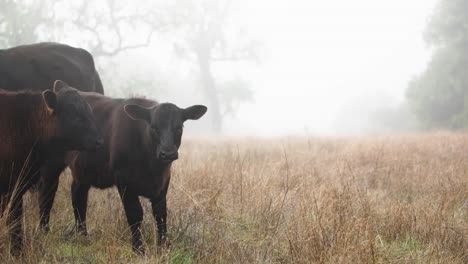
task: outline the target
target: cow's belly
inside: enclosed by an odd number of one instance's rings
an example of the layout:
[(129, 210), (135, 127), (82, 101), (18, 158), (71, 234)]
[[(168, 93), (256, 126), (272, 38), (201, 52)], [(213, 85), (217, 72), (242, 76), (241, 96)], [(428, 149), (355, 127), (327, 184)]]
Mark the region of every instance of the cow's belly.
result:
[(146, 198), (155, 198), (164, 190), (166, 186), (169, 182), (169, 179), (163, 178), (162, 175), (155, 178), (148, 177), (148, 175), (142, 176), (138, 177), (141, 181), (133, 181), (127, 184), (127, 188), (133, 192), (133, 193), (137, 194)]
[(114, 182), (109, 179), (109, 177), (101, 177), (97, 176), (96, 178), (95, 176), (95, 180), (91, 185), (96, 188), (103, 189), (109, 188), (113, 186), (114, 186)]
[(96, 167), (90, 166), (85, 168), (79, 167), (81, 168), (72, 169), (73, 176), (75, 180), (81, 184), (91, 185), (96, 188), (102, 189), (109, 188), (115, 185), (114, 179), (109, 171), (108, 166), (102, 166)]
[(159, 193), (163, 186), (161, 186), (157, 184), (148, 184), (144, 185), (136, 185), (138, 186), (133, 185), (129, 185), (128, 188), (131, 192), (143, 197), (151, 199), (157, 197)]

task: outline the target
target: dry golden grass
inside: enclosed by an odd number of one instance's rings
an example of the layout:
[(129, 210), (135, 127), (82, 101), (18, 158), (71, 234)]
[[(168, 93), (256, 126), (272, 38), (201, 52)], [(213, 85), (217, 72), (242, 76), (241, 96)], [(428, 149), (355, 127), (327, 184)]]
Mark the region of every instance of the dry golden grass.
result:
[(305, 138), (221, 140), (186, 139), (181, 149), (181, 157), (174, 167), (169, 194), (169, 236), (172, 242), (172, 249), (159, 251), (155, 246), (155, 229), (148, 201), (144, 200), (145, 218), (143, 228), (149, 254), (144, 257), (134, 256), (130, 246), (130, 235), (116, 189), (91, 191), (88, 215), (89, 237), (71, 237), (66, 235), (73, 224), (73, 219), (69, 191), (70, 175), (63, 176), (53, 211), (51, 232), (45, 236), (38, 228), (38, 215), (36, 193), (25, 196), (25, 227), (26, 244), (24, 257), (15, 259), (9, 256), (5, 223), (0, 219), (0, 262), (59, 263), (152, 263), (156, 262), (193, 263), (425, 263), (468, 263), (468, 135), (447, 133), (438, 134), (369, 138)]

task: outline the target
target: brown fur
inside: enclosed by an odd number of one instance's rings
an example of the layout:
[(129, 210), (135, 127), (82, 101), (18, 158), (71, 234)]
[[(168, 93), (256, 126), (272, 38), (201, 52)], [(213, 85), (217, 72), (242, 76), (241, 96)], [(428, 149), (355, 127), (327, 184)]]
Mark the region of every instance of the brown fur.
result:
[(19, 253), (22, 247), (22, 196), (30, 187), (36, 183), (40, 175), (39, 170), (46, 162), (66, 151), (76, 149), (93, 149), (102, 142), (94, 122), (92, 111), (88, 104), (79, 96), (78, 91), (65, 85), (57, 92), (48, 91), (42, 92), (14, 92), (0, 91), (0, 150), (0, 200), (2, 201), (0, 215), (6, 208), (6, 203), (11, 203), (11, 208), (7, 215), (7, 221), (11, 228), (11, 236), (12, 242), (11, 253)]
[[(47, 149), (50, 139), (55, 135), (56, 129), (54, 115), (50, 114), (40, 92), (12, 92), (0, 91), (0, 113), (0, 138), (2, 138), (2, 142), (0, 146), (0, 161), (2, 172), (0, 175), (0, 193), (11, 191), (12, 186), (7, 186), (16, 183), (21, 175), (20, 170), (37, 169), (32, 162), (42, 163), (45, 158), (44, 150)], [(28, 163), (30, 168), (24, 167)]]
[(0, 160), (15, 160), (24, 158), (24, 152), (28, 153), (34, 144), (45, 145), (55, 134), (55, 124), (54, 116), (50, 114), (48, 109), (44, 101), (41, 93), (35, 92), (16, 92), (0, 91), (0, 112), (5, 114), (0, 114), (0, 137), (4, 140), (0, 147)]
[[(47, 231), (50, 212), (58, 183), (58, 177), (66, 166), (70, 166), (73, 175), (72, 192), (72, 201), (78, 231), (86, 234), (86, 216), (88, 192), (91, 187), (103, 189), (116, 186), (120, 194), (132, 233), (132, 247), (139, 252), (144, 252), (139, 228), (143, 215), (142, 209), (138, 197), (142, 196), (150, 199), (154, 216), (158, 226), (158, 242), (163, 245), (166, 240), (167, 229), (166, 225), (167, 211), (166, 195), (169, 186), (172, 162), (177, 159), (181, 142), (183, 122), (189, 119), (197, 120), (206, 112), (206, 107), (200, 106), (182, 109), (173, 104), (167, 103), (159, 104), (155, 101), (140, 98), (122, 99), (114, 99), (93, 93), (83, 93), (83, 97), (94, 109), (98, 127), (104, 135), (104, 143), (102, 148), (96, 152), (69, 153), (61, 163), (49, 164), (45, 174), (41, 178), (43, 182), (40, 189), (41, 219), (41, 226)], [(126, 110), (129, 105), (147, 119), (141, 119), (136, 112), (134, 116)], [(160, 156), (172, 151), (172, 156)]]

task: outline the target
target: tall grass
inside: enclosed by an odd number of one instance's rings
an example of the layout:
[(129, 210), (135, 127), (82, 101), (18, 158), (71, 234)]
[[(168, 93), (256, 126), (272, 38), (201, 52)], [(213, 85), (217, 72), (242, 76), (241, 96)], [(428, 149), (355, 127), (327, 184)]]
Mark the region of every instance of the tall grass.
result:
[(147, 263), (162, 262), (185, 263), (255, 263), (468, 263), (468, 135), (445, 133), (372, 138), (289, 138), (265, 140), (257, 139), (186, 139), (182, 146), (179, 160), (175, 163), (168, 196), (169, 220), (169, 235), (172, 245), (169, 249), (156, 249), (156, 232), (149, 202), (142, 198), (145, 214), (143, 228), (148, 254), (143, 257), (133, 255), (130, 244), (130, 234), (116, 189), (91, 191), (88, 209), (89, 237), (76, 236), (72, 233), (73, 217), (70, 199), (70, 176), (67, 172), (62, 177), (51, 219), (51, 232), (45, 235), (38, 228), (38, 204), (36, 194), (30, 193), (25, 196), (25, 254), (19, 258), (9, 257), (4, 221), (0, 220), (0, 262), (37, 263)]

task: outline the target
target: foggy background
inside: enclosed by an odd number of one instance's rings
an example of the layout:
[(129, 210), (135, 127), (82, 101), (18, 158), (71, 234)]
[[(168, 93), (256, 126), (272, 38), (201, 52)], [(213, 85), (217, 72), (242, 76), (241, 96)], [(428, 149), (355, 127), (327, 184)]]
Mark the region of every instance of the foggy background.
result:
[(464, 73), (468, 59), (465, 51), (468, 47), (468, 2), (460, 0), (400, 0), (388, 1), (362, 0), (348, 1), (290, 0), (286, 1), (250, 0), (180, 0), (134, 1), (112, 0), (85, 1), (46, 0), (28, 1), (0, 0), (0, 48), (44, 41), (55, 41), (86, 49), (93, 54), (107, 95), (116, 97), (143, 96), (163, 102), (169, 101), (183, 107), (195, 104), (206, 104), (209, 108), (208, 114), (200, 121), (185, 125), (191, 133), (208, 134), (276, 136), (283, 135), (347, 135), (404, 133), (444, 129), (464, 129), (468, 121), (468, 111), (465, 107), (468, 75)]

